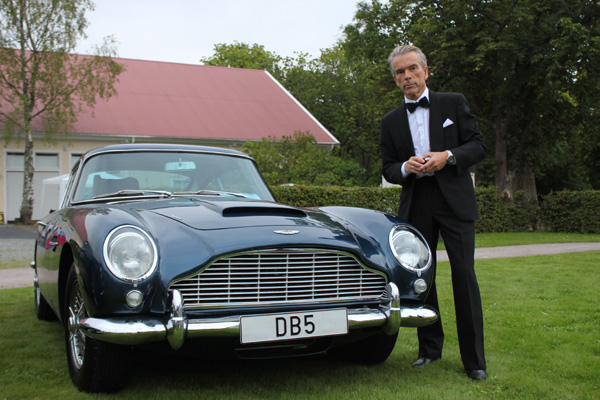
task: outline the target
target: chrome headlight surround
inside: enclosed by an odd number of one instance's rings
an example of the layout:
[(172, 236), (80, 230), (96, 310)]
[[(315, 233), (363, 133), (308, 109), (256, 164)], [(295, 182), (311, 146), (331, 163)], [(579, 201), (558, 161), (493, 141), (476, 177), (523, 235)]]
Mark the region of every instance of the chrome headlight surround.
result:
[(146, 232), (139, 228), (131, 225), (123, 225), (112, 230), (107, 236), (104, 242), (103, 251), (104, 260), (109, 270), (118, 278), (124, 281), (137, 283), (147, 278), (153, 273), (157, 266), (158, 254), (156, 245), (154, 241)]
[(413, 272), (417, 272), (419, 276), (431, 266), (432, 261), (430, 248), (420, 233), (410, 226), (406, 225), (397, 225), (390, 231), (389, 240), (390, 247), (397, 261), (406, 269)]

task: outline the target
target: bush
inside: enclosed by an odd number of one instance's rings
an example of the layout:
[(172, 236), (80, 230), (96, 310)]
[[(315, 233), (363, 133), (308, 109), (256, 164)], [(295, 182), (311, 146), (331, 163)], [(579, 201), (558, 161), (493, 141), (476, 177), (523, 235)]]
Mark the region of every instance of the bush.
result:
[[(600, 233), (600, 219), (597, 211), (600, 207), (600, 191), (587, 191), (571, 192), (567, 191), (552, 193), (544, 197), (541, 205), (526, 200), (524, 192), (517, 192), (512, 200), (505, 200), (498, 197), (495, 187), (478, 187), (475, 191), (481, 219), (476, 221), (476, 232), (521, 232), (541, 229), (556, 232)], [(282, 203), (297, 207), (313, 207), (330, 205), (367, 208), (397, 214), (401, 188), (320, 186), (291, 185), (272, 187), (275, 197)]]
[(357, 187), (321, 186), (293, 185), (271, 187), (277, 200), (282, 203), (297, 207), (307, 207), (328, 206), (333, 205), (340, 206), (357, 207), (373, 209), (394, 214), (397, 213), (401, 190), (400, 188)]
[(574, 192), (570, 191), (552, 192), (544, 197), (541, 208), (541, 217), (544, 229), (554, 232), (600, 233), (600, 218), (598, 212), (600, 208), (600, 191), (593, 191), (580, 191)]
[(499, 201), (495, 188), (492, 187), (488, 188), (476, 188), (476, 197), (479, 209), (480, 219), (476, 221), (476, 232), (504, 232), (508, 231), (507, 214), (507, 208), (505, 203)]
[(496, 189), (494, 186), (485, 188), (476, 188), (476, 196), (481, 219), (476, 222), (476, 232), (516, 232), (531, 231), (537, 229), (539, 225), (539, 207), (537, 203), (526, 200), (524, 191), (516, 192), (513, 200), (505, 200), (498, 197)]

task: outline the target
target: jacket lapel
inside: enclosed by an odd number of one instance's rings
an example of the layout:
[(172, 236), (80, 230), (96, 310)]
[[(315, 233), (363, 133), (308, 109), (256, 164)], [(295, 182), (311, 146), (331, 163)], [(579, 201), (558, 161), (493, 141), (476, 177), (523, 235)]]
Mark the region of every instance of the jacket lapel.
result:
[(439, 96), (434, 92), (430, 91), (430, 119), (429, 123), (430, 137), (430, 143), (431, 151), (444, 151), (444, 139), (442, 121), (442, 110)]
[(401, 134), (400, 136), (402, 149), (405, 149), (405, 153), (404, 155), (406, 159), (410, 158), (410, 157), (415, 155), (414, 150), (414, 145), (411, 134), (408, 119), (407, 112), (403, 103), (401, 106), (397, 108), (399, 121), (399, 132), (404, 132), (407, 134)]

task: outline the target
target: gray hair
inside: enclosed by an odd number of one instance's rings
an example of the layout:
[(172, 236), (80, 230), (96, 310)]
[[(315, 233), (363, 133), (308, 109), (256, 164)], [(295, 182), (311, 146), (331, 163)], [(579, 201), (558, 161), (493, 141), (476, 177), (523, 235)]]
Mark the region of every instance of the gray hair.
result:
[(425, 55), (421, 49), (415, 46), (409, 45), (402, 45), (396, 47), (391, 53), (388, 59), (388, 62), (393, 76), (396, 76), (396, 71), (394, 70), (393, 61), (396, 56), (406, 54), (411, 51), (415, 52), (417, 54), (419, 62), (424, 69), (427, 65), (427, 60)]

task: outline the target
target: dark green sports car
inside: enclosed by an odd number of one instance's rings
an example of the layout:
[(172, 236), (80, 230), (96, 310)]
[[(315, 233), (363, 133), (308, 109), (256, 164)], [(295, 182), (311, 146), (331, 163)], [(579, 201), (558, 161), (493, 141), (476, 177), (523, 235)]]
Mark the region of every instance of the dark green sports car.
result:
[(400, 326), (423, 326), (436, 321), (438, 312), (422, 305), (432, 279), (432, 254), (419, 232), (393, 215), (366, 209), (340, 207), (298, 208), (276, 203), (252, 159), (242, 152), (198, 146), (133, 144), (108, 146), (89, 152), (73, 167), (62, 206), (39, 222), (34, 263), (35, 311), (41, 320), (57, 319), (64, 325), (68, 364), (73, 382), (80, 390), (93, 392), (118, 390), (126, 381), (127, 363), (136, 357), (135, 347), (167, 347), (176, 352), (197, 352), (200, 356), (258, 358), (328, 353), (355, 362), (371, 364), (385, 361), (394, 347)]

